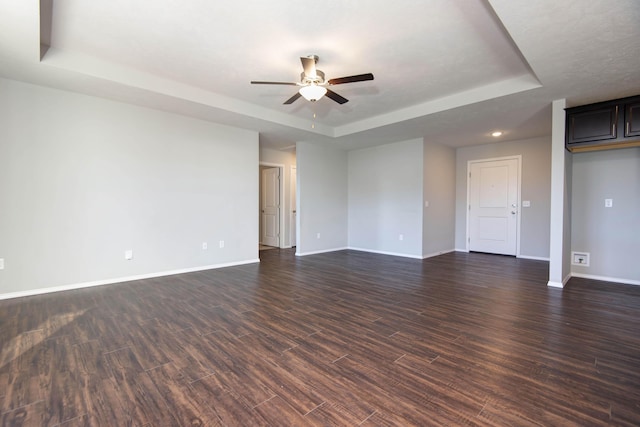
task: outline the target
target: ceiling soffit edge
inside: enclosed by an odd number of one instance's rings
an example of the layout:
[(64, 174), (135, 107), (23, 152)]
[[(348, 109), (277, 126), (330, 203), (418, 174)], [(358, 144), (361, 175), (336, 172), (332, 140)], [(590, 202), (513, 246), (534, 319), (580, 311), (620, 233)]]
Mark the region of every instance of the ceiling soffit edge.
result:
[(118, 65), (85, 55), (67, 52), (51, 47), (46, 52), (41, 61), (42, 65), (49, 66), (93, 77), (179, 99), (224, 110), (257, 119), (269, 121), (277, 124), (325, 136), (334, 137), (334, 131), (332, 127), (320, 124), (232, 98), (207, 91), (203, 89), (157, 76), (149, 73)]
[(485, 85), (409, 107), (335, 128), (335, 136), (340, 137), (364, 131), (413, 119), (472, 104), (543, 87), (538, 79), (531, 73), (520, 76)]

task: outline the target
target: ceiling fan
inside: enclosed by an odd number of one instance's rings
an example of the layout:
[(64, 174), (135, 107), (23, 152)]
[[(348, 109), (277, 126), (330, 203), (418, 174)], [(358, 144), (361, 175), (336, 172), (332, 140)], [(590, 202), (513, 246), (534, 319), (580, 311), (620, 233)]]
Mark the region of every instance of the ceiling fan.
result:
[(374, 79), (373, 74), (369, 73), (331, 79), (325, 82), (325, 74), (320, 70), (316, 69), (316, 64), (320, 58), (316, 55), (309, 56), (300, 58), (303, 68), (301, 75), (300, 82), (282, 82), (260, 81), (251, 81), (251, 84), (285, 85), (300, 86), (299, 91), (283, 103), (286, 105), (291, 104), (301, 96), (310, 101), (314, 102), (320, 99), (325, 95), (337, 103), (343, 104), (349, 101), (348, 100), (325, 86), (365, 81)]

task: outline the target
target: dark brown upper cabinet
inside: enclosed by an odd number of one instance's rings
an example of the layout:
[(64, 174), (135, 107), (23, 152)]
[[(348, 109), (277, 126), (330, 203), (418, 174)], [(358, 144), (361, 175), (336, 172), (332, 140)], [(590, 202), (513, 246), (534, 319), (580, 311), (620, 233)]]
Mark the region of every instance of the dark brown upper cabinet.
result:
[(575, 111), (567, 115), (568, 121), (568, 137), (567, 142), (571, 144), (616, 139), (617, 137), (618, 105), (611, 105), (598, 108)]
[(633, 103), (626, 104), (625, 111), (625, 129), (624, 133), (625, 137), (640, 137), (640, 100)]
[(640, 145), (640, 95), (637, 96), (566, 109), (566, 134), (565, 145), (567, 149), (574, 152), (627, 147)]

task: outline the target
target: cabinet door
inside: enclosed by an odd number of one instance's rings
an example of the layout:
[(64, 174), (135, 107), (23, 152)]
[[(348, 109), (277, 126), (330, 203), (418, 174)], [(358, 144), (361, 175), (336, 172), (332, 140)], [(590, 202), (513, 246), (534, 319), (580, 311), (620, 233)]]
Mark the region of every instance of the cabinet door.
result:
[(611, 140), (617, 138), (617, 129), (618, 105), (613, 105), (580, 111), (570, 112), (567, 116), (567, 144), (590, 142), (592, 141)]
[(627, 137), (640, 136), (640, 102), (629, 104), (625, 105), (625, 131), (624, 136)]

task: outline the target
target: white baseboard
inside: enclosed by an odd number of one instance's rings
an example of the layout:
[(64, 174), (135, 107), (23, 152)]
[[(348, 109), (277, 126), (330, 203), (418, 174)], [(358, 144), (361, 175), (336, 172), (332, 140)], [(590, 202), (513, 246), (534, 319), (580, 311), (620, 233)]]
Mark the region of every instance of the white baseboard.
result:
[(563, 278), (562, 282), (548, 281), (547, 286), (549, 287), (560, 288), (564, 288), (566, 284), (572, 276), (570, 275), (572, 274), (569, 274)]
[(518, 255), (517, 258), (528, 259), (532, 260), (547, 261), (547, 262), (550, 261), (550, 258), (546, 257), (541, 257), (522, 255)]
[(351, 247), (347, 249), (356, 251), (372, 253), (386, 255), (402, 257), (416, 259), (422, 259), (422, 256), (418, 255), (415, 255), (400, 253), (385, 251), (381, 251), (363, 248)]
[[(550, 261), (550, 258), (546, 257), (542, 257), (523, 255), (517, 255), (516, 257), (518, 258), (535, 260), (546, 261)], [(467, 253), (470, 251), (466, 249), (456, 248), (452, 251)]]
[(422, 259), (425, 259), (441, 255), (457, 251), (456, 249), (449, 249), (451, 250), (440, 251), (428, 254), (424, 254), (422, 255)]
[(579, 273), (571, 273), (572, 277), (584, 278), (589, 279), (617, 283), (635, 285), (640, 285), (640, 280), (635, 280), (620, 278), (587, 274)]
[(52, 287), (0, 294), (0, 300), (24, 297), (51, 293), (78, 289), (140, 280), (174, 275), (201, 271), (248, 264), (255, 263), (260, 263), (259, 259), (210, 265), (184, 269), (145, 274), (88, 282)]
[(350, 249), (347, 247), (339, 247), (341, 248), (336, 248), (321, 250), (317, 251), (303, 252), (297, 252), (297, 248), (296, 251), (295, 256), (305, 256), (317, 254), (332, 252)]
[(415, 259), (424, 259), (440, 255), (447, 253), (454, 252), (455, 249), (437, 252), (431, 254), (421, 255), (414, 255), (410, 254), (393, 252), (389, 251), (382, 251), (364, 248), (354, 247), (344, 247), (346, 248), (341, 248), (326, 250), (300, 253), (296, 253), (296, 256), (303, 256), (336, 251), (343, 250), (351, 250), (363, 252), (379, 254), (393, 256)]

